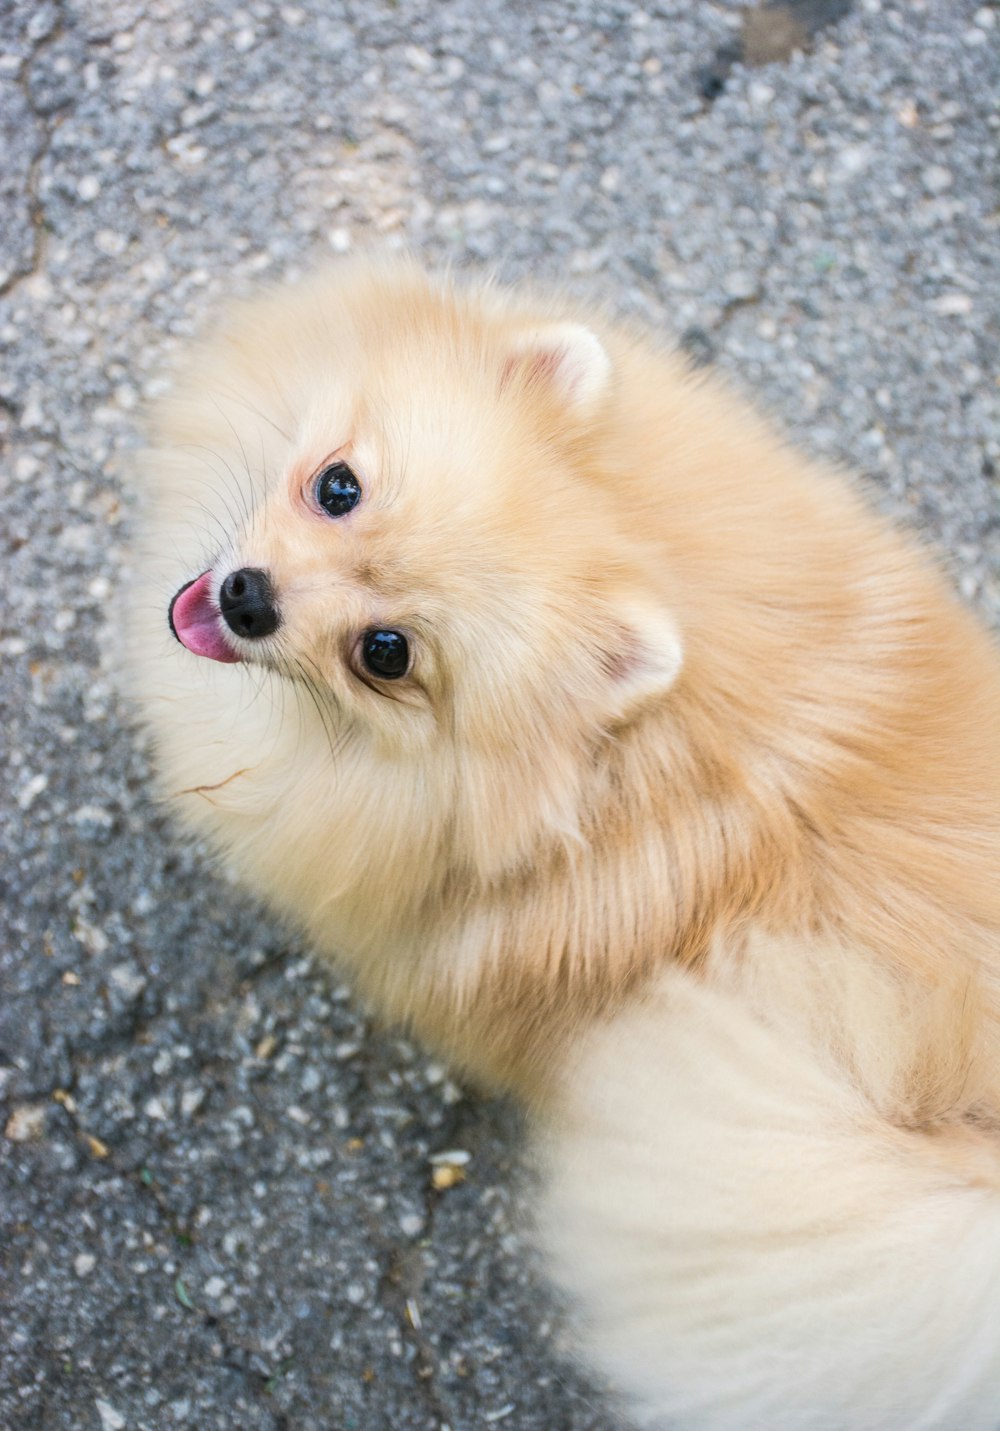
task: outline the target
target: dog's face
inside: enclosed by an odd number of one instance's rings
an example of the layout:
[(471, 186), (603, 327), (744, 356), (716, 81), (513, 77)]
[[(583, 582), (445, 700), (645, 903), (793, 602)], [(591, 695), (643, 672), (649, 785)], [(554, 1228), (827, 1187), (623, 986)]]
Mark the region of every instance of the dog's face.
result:
[[(268, 667), (295, 681), (328, 709), (330, 722), (368, 742), (382, 759), (419, 759), (422, 778), (467, 782), (474, 766), (498, 798), (532, 780), (556, 824), (574, 825), (571, 794), (555, 799), (554, 783), (575, 787), (588, 744), (674, 682), (682, 660), (673, 618), (641, 587), (641, 562), (617, 524), (613, 485), (592, 475), (601, 462), (602, 411), (615, 381), (610, 358), (596, 335), (569, 322), (533, 323), (427, 283), (406, 270), (356, 292), (346, 283), (340, 308), (282, 339), (291, 345), (286, 366), (276, 337), (271, 379), (282, 395), (250, 490), (229, 506), (231, 527), (209, 570), (178, 592), (170, 608), (174, 634), (195, 655)], [(264, 387), (242, 395), (251, 412), (266, 412)], [(268, 350), (267, 326), (254, 339)]]

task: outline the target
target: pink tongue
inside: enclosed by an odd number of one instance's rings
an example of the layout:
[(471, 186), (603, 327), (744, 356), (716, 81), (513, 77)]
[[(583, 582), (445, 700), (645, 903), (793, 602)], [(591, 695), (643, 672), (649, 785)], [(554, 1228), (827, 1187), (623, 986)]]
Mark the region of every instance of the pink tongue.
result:
[(219, 608), (210, 593), (212, 573), (206, 572), (178, 592), (171, 603), (169, 618), (172, 630), (179, 641), (192, 653), (222, 662), (235, 663), (242, 659), (229, 645), (223, 634)]

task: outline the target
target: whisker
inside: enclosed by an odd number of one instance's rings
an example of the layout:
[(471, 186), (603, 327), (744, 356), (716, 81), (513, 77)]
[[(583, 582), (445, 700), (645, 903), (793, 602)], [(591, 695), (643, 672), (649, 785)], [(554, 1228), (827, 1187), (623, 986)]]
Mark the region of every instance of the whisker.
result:
[[(268, 374), (277, 399), (285, 409), (291, 424), (294, 428), (295, 410), (287, 395), (286, 391), (281, 387), (275, 369), (268, 364)], [(292, 441), (292, 437), (287, 435), (287, 440)]]
[[(303, 654), (297, 659), (296, 663), (307, 688), (315, 695), (321, 706), (324, 723), (331, 749), (331, 757), (335, 760), (346, 744), (350, 734), (350, 726), (336, 702), (330, 700), (330, 694), (321, 670), (310, 656)], [(315, 678), (306, 671), (305, 662), (315, 674)]]
[[(235, 488), (236, 498), (249, 519), (249, 515), (238, 480), (234, 471), (223, 455), (213, 449), (197, 444), (185, 444), (188, 450), (196, 451), (211, 458), (222, 464), (226, 471), (222, 472), (213, 463), (208, 464), (217, 479), (226, 481), (226, 475)], [(234, 531), (241, 524), (241, 520), (231, 501), (227, 500), (224, 505)], [(196, 478), (192, 479), (206, 487), (219, 497), (224, 497), (224, 492), (204, 478)], [(230, 498), (234, 488), (230, 487)]]
[[(253, 476), (243, 440), (238, 430), (229, 417), (217, 402), (214, 402), (220, 415), (230, 428), (239, 448), (244, 464), (249, 484), (249, 493), (253, 511), (256, 511), (257, 503), (257, 493)], [(252, 525), (251, 511), (247, 510), (247, 525)]]
[(295, 660), (293, 664), (298, 668), (298, 678), (310, 699), (316, 711), (328, 743), (330, 753), (331, 763), (335, 762), (337, 753), (337, 743), (334, 732), (329, 723), (330, 712), (325, 708), (324, 703), (312, 680), (299, 660)]
[[(235, 391), (226, 391), (225, 396), (226, 400), (238, 404), (267, 424), (280, 436), (288, 442), (292, 442), (292, 436), (280, 426), (260, 408), (249, 402), (246, 398), (242, 397)], [(287, 400), (284, 405), (288, 407)]]

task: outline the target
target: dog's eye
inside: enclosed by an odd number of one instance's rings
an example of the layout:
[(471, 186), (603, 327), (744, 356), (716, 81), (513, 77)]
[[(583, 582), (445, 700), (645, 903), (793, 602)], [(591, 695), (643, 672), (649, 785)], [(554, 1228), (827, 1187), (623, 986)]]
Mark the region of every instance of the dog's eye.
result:
[(407, 640), (400, 632), (389, 629), (377, 629), (367, 632), (362, 643), (362, 657), (365, 665), (371, 673), (383, 679), (397, 679), (405, 675), (409, 664), (409, 648)]
[(338, 461), (323, 469), (315, 479), (315, 497), (319, 506), (332, 517), (341, 517), (355, 507), (361, 498), (361, 488), (351, 469), (343, 462)]

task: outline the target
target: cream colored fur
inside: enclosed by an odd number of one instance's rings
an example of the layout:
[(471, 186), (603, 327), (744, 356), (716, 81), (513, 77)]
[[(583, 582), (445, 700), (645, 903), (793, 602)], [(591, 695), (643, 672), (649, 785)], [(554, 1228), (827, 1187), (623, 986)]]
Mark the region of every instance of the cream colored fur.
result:
[(859, 1088), (800, 1038), (748, 1017), (741, 1001), (672, 968), (649, 1001), (591, 1037), (573, 1069), (568, 1109), (545, 1151), (548, 1176), (541, 1231), (562, 1281), (586, 1310), (585, 1342), (608, 1375), (631, 1391), (643, 1425), (707, 1431), (984, 1431), (997, 1427), (1000, 1359), (997, 1313), (1000, 1223), (996, 1169), (972, 1136), (901, 1129), (883, 1121)]
[[(810, 467), (734, 395), (649, 339), (556, 299), (428, 279), (414, 265), (362, 261), (252, 302), (188, 357), (153, 419), (130, 675), (156, 740), (162, 790), (187, 825), (209, 837), (246, 882), (296, 919), (372, 1003), (487, 1085), (513, 1090), (535, 1111), (547, 1181), (538, 1226), (559, 1278), (580, 1297), (586, 1344), (648, 1424), (694, 1431), (953, 1431), (1000, 1426), (1000, 1064), (997, 1021), (1000, 954), (1000, 668), (992, 645), (921, 552), (876, 517), (844, 477)], [(184, 652), (166, 630), (166, 603), (180, 583), (211, 567), (217, 582), (239, 565), (267, 569), (283, 616), (276, 635), (244, 646), (246, 665), (219, 665)], [(412, 675), (390, 685), (358, 679), (357, 641), (374, 624), (406, 630), (415, 656)], [(310, 479), (335, 457), (360, 477), (362, 503), (336, 521), (309, 507)]]

